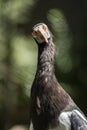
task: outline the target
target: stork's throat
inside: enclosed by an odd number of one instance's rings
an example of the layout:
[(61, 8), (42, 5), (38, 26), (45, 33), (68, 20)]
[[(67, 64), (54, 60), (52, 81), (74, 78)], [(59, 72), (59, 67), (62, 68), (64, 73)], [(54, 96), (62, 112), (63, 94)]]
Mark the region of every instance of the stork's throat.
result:
[(52, 75), (54, 71), (54, 67), (53, 63), (51, 63), (47, 61), (48, 62), (45, 62), (39, 65), (38, 68), (38, 73), (40, 77), (45, 76), (47, 77), (48, 76)]
[(54, 68), (55, 54), (55, 47), (54, 43), (50, 40), (49, 39), (49, 44), (45, 46), (41, 47), (43, 46), (39, 46), (38, 51), (38, 62), (37, 69), (38, 75), (39, 77), (46, 76), (44, 77), (52, 76), (54, 73)]

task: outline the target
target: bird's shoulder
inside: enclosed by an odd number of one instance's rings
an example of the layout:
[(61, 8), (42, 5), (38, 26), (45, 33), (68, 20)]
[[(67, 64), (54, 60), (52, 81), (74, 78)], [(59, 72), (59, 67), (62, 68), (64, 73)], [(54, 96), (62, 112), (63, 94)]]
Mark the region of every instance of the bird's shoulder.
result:
[(71, 115), (71, 118), (70, 116), (72, 130), (87, 130), (87, 119), (84, 114), (80, 111), (76, 110), (74, 110)]
[(70, 111), (65, 111), (61, 112), (61, 114), (59, 116), (58, 121), (59, 123), (58, 128), (61, 130), (87, 130), (87, 120), (83, 113), (77, 109), (74, 109)]

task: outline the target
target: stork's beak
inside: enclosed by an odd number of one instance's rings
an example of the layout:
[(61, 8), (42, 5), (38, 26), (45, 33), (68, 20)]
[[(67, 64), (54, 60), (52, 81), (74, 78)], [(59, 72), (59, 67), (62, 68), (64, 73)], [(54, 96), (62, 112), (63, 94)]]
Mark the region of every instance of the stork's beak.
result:
[(44, 43), (42, 42), (48, 43), (48, 37), (49, 39), (48, 34), (48, 29), (46, 25), (42, 26), (43, 25), (39, 25), (33, 29), (32, 36), (36, 39), (38, 43)]

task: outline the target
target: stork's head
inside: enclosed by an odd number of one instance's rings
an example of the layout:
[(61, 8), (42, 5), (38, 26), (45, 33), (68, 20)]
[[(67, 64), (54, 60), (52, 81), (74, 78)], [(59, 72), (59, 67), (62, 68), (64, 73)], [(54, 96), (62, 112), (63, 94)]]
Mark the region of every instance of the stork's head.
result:
[(49, 38), (50, 40), (51, 34), (46, 24), (42, 23), (38, 23), (40, 24), (36, 24), (33, 28), (33, 30), (32, 34), (33, 38), (37, 41), (38, 44), (44, 43), (48, 43)]

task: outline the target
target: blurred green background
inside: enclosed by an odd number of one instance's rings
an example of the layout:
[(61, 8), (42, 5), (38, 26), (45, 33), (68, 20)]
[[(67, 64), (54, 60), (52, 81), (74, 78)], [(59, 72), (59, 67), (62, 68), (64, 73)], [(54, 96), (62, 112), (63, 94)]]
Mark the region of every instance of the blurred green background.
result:
[[(31, 34), (32, 29), (33, 25), (40, 22), (44, 22), (48, 25), (54, 36), (54, 40), (56, 45), (57, 50), (56, 65), (55, 63), (56, 71), (56, 75), (59, 82), (63, 87), (72, 97), (85, 114), (87, 115), (87, 57), (87, 2), (84, 0), (83, 1), (79, 0), (72, 1), (72, 0), (44, 0), (0, 0), (0, 130), (6, 130), (10, 129), (13, 125), (28, 125), (29, 117), (29, 99), (31, 86), (33, 81), (36, 69), (37, 59), (37, 47), (34, 40), (32, 39)], [(10, 130), (24, 130), (23, 127), (17, 129), (16, 127)]]

